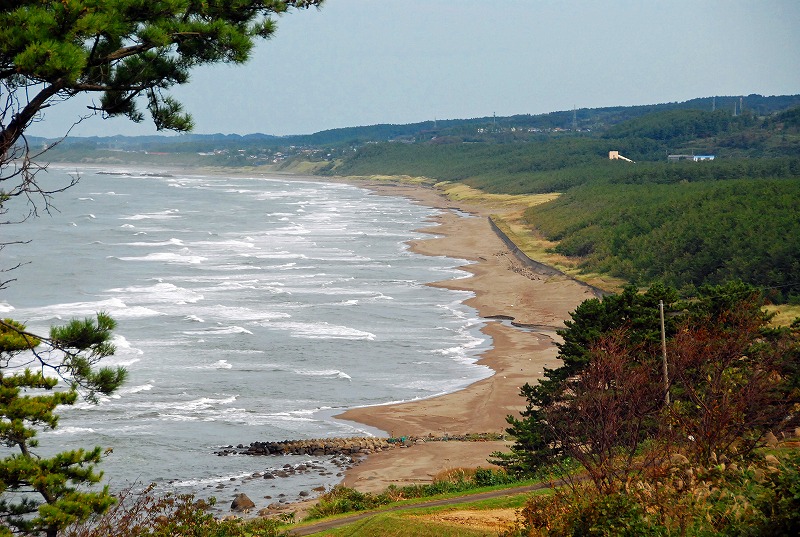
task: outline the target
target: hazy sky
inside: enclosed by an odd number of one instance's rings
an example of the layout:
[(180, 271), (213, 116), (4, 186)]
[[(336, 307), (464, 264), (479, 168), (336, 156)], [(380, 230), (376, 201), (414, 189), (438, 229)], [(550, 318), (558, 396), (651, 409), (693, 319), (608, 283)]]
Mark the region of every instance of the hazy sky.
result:
[[(250, 62), (242, 67), (220, 66), (194, 71), (190, 83), (172, 91), (195, 117), (197, 133), (231, 133), (304, 134), (332, 128), (387, 123), (408, 123), (428, 120), (543, 113), (574, 108), (663, 103), (715, 95), (800, 94), (800, 0), (595, 0), (328, 0), (321, 10), (294, 12), (280, 18), (274, 39), (260, 43)], [(30, 134), (53, 136), (63, 134), (88, 103), (86, 99), (53, 107)], [(136, 125), (124, 120), (106, 121), (94, 116), (74, 129), (72, 135), (155, 134), (152, 122)]]

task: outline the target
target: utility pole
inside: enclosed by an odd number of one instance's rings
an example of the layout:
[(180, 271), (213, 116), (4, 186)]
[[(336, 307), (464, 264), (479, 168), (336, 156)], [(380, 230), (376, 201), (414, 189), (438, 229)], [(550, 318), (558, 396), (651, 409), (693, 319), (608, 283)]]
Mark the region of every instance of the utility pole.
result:
[(662, 299), (659, 303), (660, 320), (662, 351), (663, 375), (665, 395), (665, 406), (670, 406), (669, 383), (666, 340), (664, 312), (664, 304)]

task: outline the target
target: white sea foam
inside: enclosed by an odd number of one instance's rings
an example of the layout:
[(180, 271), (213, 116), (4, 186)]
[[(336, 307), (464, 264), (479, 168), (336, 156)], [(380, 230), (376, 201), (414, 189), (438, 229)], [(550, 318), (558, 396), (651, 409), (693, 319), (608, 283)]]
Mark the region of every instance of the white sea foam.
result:
[(165, 241), (143, 242), (134, 242), (124, 244), (127, 246), (141, 246), (145, 247), (160, 246), (185, 246), (182, 240), (176, 238), (172, 238)]
[(376, 338), (375, 334), (368, 332), (344, 326), (330, 324), (326, 322), (316, 323), (288, 322), (269, 322), (269, 323), (257, 322), (259, 326), (289, 331), (292, 337), (311, 339), (334, 339), (357, 340), (367, 340), (371, 341)]
[(431, 351), (432, 353), (439, 354), (444, 356), (463, 355), (465, 350), (463, 346), (458, 346), (456, 347), (444, 348), (440, 349), (436, 349)]
[[(260, 252), (255, 254), (251, 254), (253, 258), (258, 259), (309, 259), (305, 254), (285, 251), (276, 251), (274, 252)], [(296, 266), (296, 263), (288, 263), (290, 264), (280, 265), (272, 268), (291, 267)]]
[(107, 293), (118, 295), (125, 295), (125, 300), (129, 302), (158, 303), (183, 304), (194, 304), (204, 299), (203, 295), (192, 290), (180, 287), (170, 283), (159, 282), (153, 285), (147, 286), (133, 286), (122, 288), (109, 289)]
[(140, 385), (132, 386), (124, 386), (121, 388), (116, 393), (120, 398), (129, 395), (150, 391), (154, 388), (154, 384), (150, 383)]
[(109, 298), (109, 299), (91, 302), (80, 302), (57, 304), (42, 306), (26, 312), (26, 318), (32, 320), (62, 319), (70, 317), (93, 316), (98, 312), (104, 311), (109, 313), (116, 318), (138, 318), (156, 316), (162, 314), (152, 309), (140, 307), (130, 307), (122, 300), (118, 298)]
[(311, 417), (307, 417), (299, 415), (295, 413), (287, 412), (281, 412), (277, 413), (274, 413), (267, 416), (268, 421), (275, 422), (309, 422), (316, 421)]
[(207, 270), (218, 271), (232, 272), (239, 271), (246, 271), (261, 270), (260, 267), (255, 267), (251, 265), (229, 264), (221, 264), (207, 267)]
[(220, 281), (218, 285), (213, 289), (217, 291), (246, 290), (258, 290), (278, 292), (282, 292), (282, 290), (275, 288), (262, 287), (261, 283), (257, 280), (252, 280), (238, 281), (231, 279), (225, 279)]
[(254, 333), (240, 326), (217, 326), (213, 327), (210, 327), (199, 330), (184, 331), (183, 334), (197, 336), (211, 336), (237, 334), (246, 334), (251, 335)]
[(232, 369), (233, 365), (229, 363), (226, 359), (222, 359), (210, 364), (204, 364), (192, 367), (192, 369), (204, 369), (208, 370), (215, 369), (219, 370), (220, 369)]
[(214, 485), (220, 483), (226, 483), (243, 479), (252, 475), (252, 472), (246, 472), (242, 473), (238, 473), (221, 476), (217, 476), (203, 479), (192, 479), (177, 481), (170, 483), (171, 486), (181, 488), (195, 488), (197, 487)]
[(13, 311), (14, 311), (14, 307), (4, 302), (0, 302), (0, 313), (7, 313)]
[(180, 412), (190, 412), (207, 410), (230, 404), (236, 401), (237, 395), (219, 398), (207, 397), (203, 397), (186, 401), (144, 401), (136, 403), (136, 407), (140, 409)]
[(247, 239), (243, 240), (229, 239), (231, 240), (215, 241), (202, 241), (194, 242), (190, 245), (193, 247), (203, 248), (218, 251), (222, 251), (233, 250), (238, 252), (243, 249), (250, 250), (256, 248), (255, 244), (253, 244), (252, 239), (248, 240)]
[(293, 372), (299, 375), (307, 376), (320, 377), (326, 377), (344, 379), (350, 380), (352, 377), (346, 373), (342, 371), (335, 369), (314, 370), (304, 369), (294, 369)]
[(153, 253), (143, 256), (131, 256), (119, 257), (120, 260), (125, 261), (150, 261), (163, 262), (173, 264), (201, 264), (209, 258), (197, 255), (191, 255), (187, 252), (183, 252), (181, 253)]
[(155, 317), (165, 315), (165, 313), (150, 308), (139, 306), (134, 306), (132, 307), (127, 307), (123, 309), (111, 310), (112, 316), (121, 319), (129, 319), (140, 318)]
[(84, 434), (93, 434), (96, 432), (95, 429), (86, 427), (73, 427), (67, 426), (65, 427), (60, 427), (56, 429), (49, 432), (48, 434), (59, 436), (66, 436)]
[(220, 319), (230, 321), (232, 320), (239, 321), (253, 322), (259, 326), (261, 322), (265, 322), (276, 319), (282, 319), (291, 318), (290, 314), (283, 312), (256, 310), (250, 308), (233, 306), (229, 306), (221, 304), (210, 306), (200, 305), (192, 309), (196, 315), (200, 315), (205, 319)]
[(152, 213), (138, 214), (130, 216), (120, 217), (120, 219), (125, 220), (137, 221), (142, 220), (164, 220), (182, 218), (177, 209), (168, 210)]
[(115, 355), (111, 357), (106, 357), (102, 362), (104, 366), (115, 366), (129, 368), (135, 364), (141, 361), (141, 358), (132, 357), (124, 358), (118, 355)]

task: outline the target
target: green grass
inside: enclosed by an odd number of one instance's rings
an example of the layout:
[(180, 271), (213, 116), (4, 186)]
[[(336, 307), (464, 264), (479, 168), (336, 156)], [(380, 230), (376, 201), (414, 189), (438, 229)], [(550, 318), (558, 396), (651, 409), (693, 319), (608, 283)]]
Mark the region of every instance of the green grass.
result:
[(384, 514), (371, 517), (341, 528), (315, 535), (322, 535), (340, 537), (347, 537), (351, 536), (364, 537), (459, 537), (463, 536), (468, 537), (473, 536), (478, 537), (497, 536), (496, 530), (492, 532), (451, 525), (436, 523), (426, 520), (415, 520), (402, 515), (394, 514)]
[[(318, 523), (324, 520), (334, 520), (365, 512), (373, 513), (373, 516), (387, 514), (400, 508), (404, 508), (404, 513), (427, 514), (443, 510), (452, 509), (450, 504), (432, 507), (414, 507), (431, 501), (448, 500), (453, 500), (477, 494), (537, 484), (541, 480), (535, 479), (516, 482), (509, 484), (490, 486), (420, 497), (406, 499), (385, 504), (366, 511), (350, 511), (312, 519), (308, 517), (299, 523), (283, 528), (284, 530), (306, 526)], [(522, 493), (458, 504), (458, 509), (496, 509), (517, 508), (522, 506), (531, 493)], [(536, 493), (547, 493), (548, 489)]]
[[(338, 537), (353, 536), (365, 537), (372, 536), (403, 537), (496, 536), (498, 532), (494, 530), (484, 530), (471, 528), (460, 525), (423, 518), (440, 513), (456, 510), (460, 511), (471, 510), (521, 509), (531, 495), (550, 492), (545, 490), (533, 493), (519, 494), (455, 505), (413, 508), (399, 512), (379, 512), (369, 517), (337, 529), (313, 534), (319, 536), (334, 536)], [(398, 505), (407, 505), (411, 503), (431, 500), (429, 498), (422, 500), (410, 500), (386, 506), (382, 509), (396, 509)], [(462, 495), (445, 495), (452, 497), (464, 496)]]

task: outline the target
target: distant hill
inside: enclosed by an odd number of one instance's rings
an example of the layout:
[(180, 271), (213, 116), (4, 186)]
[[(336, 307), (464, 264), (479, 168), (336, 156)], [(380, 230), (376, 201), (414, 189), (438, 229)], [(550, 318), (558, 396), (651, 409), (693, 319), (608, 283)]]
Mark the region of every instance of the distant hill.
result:
[[(474, 142), (503, 143), (534, 138), (544, 133), (563, 132), (576, 130), (580, 132), (604, 132), (621, 123), (657, 113), (677, 110), (724, 111), (732, 115), (735, 109), (740, 116), (745, 112), (758, 116), (766, 116), (800, 105), (800, 95), (774, 96), (767, 97), (753, 94), (745, 97), (731, 96), (704, 97), (681, 102), (648, 105), (589, 108), (553, 112), (545, 114), (441, 120), (399, 125), (383, 124), (332, 129), (310, 134), (287, 136), (274, 136), (266, 134), (190, 134), (175, 136), (158, 136), (70, 137), (61, 143), (63, 150), (74, 143), (86, 148), (177, 153), (191, 153), (259, 148), (282, 148), (297, 146), (320, 148), (348, 146), (387, 141), (418, 142), (439, 139), (445, 142)], [(56, 140), (31, 137), (30, 142), (36, 146)], [(58, 152), (54, 152), (52, 157), (59, 158)]]

